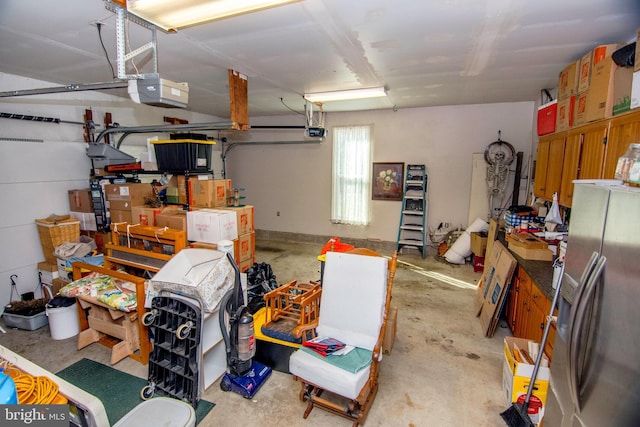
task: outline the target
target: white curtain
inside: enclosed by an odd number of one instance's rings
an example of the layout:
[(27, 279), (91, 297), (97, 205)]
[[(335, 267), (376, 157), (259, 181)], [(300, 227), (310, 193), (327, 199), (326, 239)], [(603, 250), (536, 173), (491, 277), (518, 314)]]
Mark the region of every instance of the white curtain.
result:
[(337, 223), (355, 225), (369, 225), (369, 204), (371, 188), (370, 184), (371, 146), (370, 136), (371, 132), (370, 126), (349, 126), (347, 127), (334, 127), (333, 132), (333, 175), (332, 204), (332, 222)]

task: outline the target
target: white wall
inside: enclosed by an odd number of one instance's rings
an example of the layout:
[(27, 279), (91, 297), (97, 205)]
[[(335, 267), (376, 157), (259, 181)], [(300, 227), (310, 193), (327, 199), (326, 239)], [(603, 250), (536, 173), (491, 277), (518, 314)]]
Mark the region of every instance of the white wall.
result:
[[(369, 238), (396, 241), (401, 206), (401, 202), (387, 201), (372, 201), (371, 224), (366, 227), (338, 225), (330, 223), (332, 126), (373, 124), (373, 162), (403, 162), (407, 164), (425, 164), (428, 172), (429, 225), (436, 228), (441, 221), (466, 227), (468, 222), (473, 153), (484, 152), (487, 145), (498, 139), (498, 129), (502, 132), (501, 139), (512, 144), (517, 151), (523, 151), (525, 166), (530, 160), (534, 107), (534, 102), (455, 106), (408, 109), (396, 111), (373, 111), (327, 114), (326, 125), (329, 130), (328, 136), (322, 144), (239, 146), (227, 154), (227, 177), (232, 179), (234, 186), (246, 188), (247, 202), (256, 206), (256, 229), (357, 238)], [(283, 117), (279, 118), (252, 118), (251, 125), (282, 124), (304, 124), (303, 118)], [(273, 131), (253, 131), (245, 139), (252, 141), (275, 140)], [(302, 140), (302, 131), (281, 132), (281, 140)], [(529, 176), (526, 169), (522, 176)], [(521, 187), (526, 189), (526, 180)]]
[[(498, 130), (502, 130), (502, 138), (524, 153), (525, 164), (530, 157), (533, 131), (534, 103), (517, 103), (458, 106), (327, 114), (326, 125), (329, 130), (334, 126), (372, 123), (374, 131), (373, 162), (425, 163), (429, 176), (429, 225), (436, 227), (441, 220), (466, 227), (469, 208), (473, 152), (483, 152), (487, 145), (497, 139)], [(0, 119), (0, 197), (3, 203), (0, 212), (0, 305), (9, 302), (9, 276), (17, 273), (19, 292), (31, 291), (37, 284), (37, 263), (43, 259), (34, 219), (68, 212), (67, 189), (87, 188), (91, 164), (85, 153), (82, 125), (56, 124)], [(227, 177), (232, 179), (234, 186), (245, 188), (246, 201), (256, 206), (256, 229), (292, 232), (347, 238), (373, 238), (388, 241), (396, 241), (401, 202), (372, 201), (372, 223), (367, 227), (337, 225), (330, 223), (331, 171), (331, 131), (322, 144), (238, 146), (227, 153)], [(165, 115), (187, 119), (192, 123), (218, 121), (222, 119), (177, 109), (164, 109), (138, 105), (126, 99), (96, 92), (80, 92), (0, 99), (0, 112), (52, 117), (81, 122), (84, 110), (91, 107), (96, 122), (101, 122), (105, 112), (112, 112), (113, 120), (123, 126), (160, 125)], [(303, 129), (225, 133), (230, 140), (259, 141), (303, 141)], [(52, 84), (0, 73), (0, 91), (56, 86)], [(297, 116), (251, 118), (251, 125), (304, 125), (304, 117)], [(138, 151), (150, 135), (132, 135), (124, 143), (122, 150)], [(213, 168), (218, 174), (221, 169), (220, 151), (214, 151)], [(40, 139), (44, 142), (18, 142), (10, 139)]]
[[(88, 187), (91, 164), (85, 152), (86, 144), (83, 138), (83, 129), (82, 125), (44, 123), (0, 118), (0, 198), (2, 205), (0, 212), (0, 304), (5, 305), (10, 299), (10, 275), (18, 274), (17, 284), (19, 292), (32, 291), (38, 284), (37, 263), (44, 260), (35, 220), (54, 214), (66, 214), (69, 210), (67, 190)], [(184, 110), (155, 108), (135, 104), (129, 100), (97, 92), (83, 92), (51, 95), (42, 95), (0, 99), (0, 112), (60, 118), (61, 120), (82, 122), (85, 109), (92, 108), (95, 122), (101, 123), (105, 112), (111, 112), (114, 121), (126, 126), (163, 124), (163, 116), (179, 117), (194, 123), (220, 120), (210, 116), (190, 113)], [(57, 86), (53, 84), (0, 73), (0, 91)], [(146, 144), (146, 138), (152, 135), (133, 135), (126, 140), (124, 145)], [(10, 139), (35, 139), (44, 142), (18, 142)], [(221, 163), (217, 157), (214, 167), (220, 171)]]

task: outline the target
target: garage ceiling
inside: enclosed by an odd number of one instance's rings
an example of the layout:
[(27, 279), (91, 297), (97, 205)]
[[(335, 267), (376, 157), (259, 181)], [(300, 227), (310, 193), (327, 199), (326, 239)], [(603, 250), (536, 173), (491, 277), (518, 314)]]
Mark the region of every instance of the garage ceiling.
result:
[[(388, 98), (324, 104), (324, 111), (382, 109), (539, 100), (541, 88), (555, 88), (559, 70), (598, 44), (633, 41), (640, 19), (640, 2), (633, 0), (303, 0), (297, 3), (193, 27), (172, 34), (158, 33), (159, 74), (172, 81), (190, 83), (189, 110), (229, 118), (228, 69), (236, 70), (248, 76), (249, 116), (285, 114), (304, 109), (303, 93), (377, 86), (386, 86)], [(95, 21), (103, 22), (102, 38), (112, 66), (116, 66), (116, 18), (101, 0), (3, 0), (0, 4), (0, 72), (19, 75), (60, 84), (113, 81), (113, 75), (101, 46)], [(131, 22), (129, 29), (131, 49), (135, 49), (150, 40), (149, 32)], [(139, 61), (140, 72), (151, 72), (150, 66)], [(109, 91), (127, 97), (123, 89)]]

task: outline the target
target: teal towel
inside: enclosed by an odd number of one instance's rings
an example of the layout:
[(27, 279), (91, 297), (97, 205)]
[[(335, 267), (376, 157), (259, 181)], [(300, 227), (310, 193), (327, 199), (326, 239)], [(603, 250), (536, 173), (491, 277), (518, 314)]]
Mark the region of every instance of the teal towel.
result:
[(352, 373), (356, 373), (365, 368), (371, 363), (372, 357), (372, 351), (365, 349), (356, 347), (345, 355), (338, 355), (330, 354), (325, 357), (309, 348), (303, 346), (299, 349), (326, 362)]

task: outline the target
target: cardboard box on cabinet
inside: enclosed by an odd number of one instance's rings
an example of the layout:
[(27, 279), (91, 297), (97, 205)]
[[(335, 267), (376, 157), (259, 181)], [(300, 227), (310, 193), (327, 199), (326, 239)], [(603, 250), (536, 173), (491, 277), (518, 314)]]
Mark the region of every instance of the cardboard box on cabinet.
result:
[(634, 71), (632, 78), (632, 84), (630, 100), (630, 108), (633, 109), (640, 107), (640, 71)]
[(558, 110), (556, 127), (556, 131), (561, 131), (570, 129), (574, 123), (574, 113), (576, 97), (577, 96), (573, 95), (566, 99), (559, 102), (558, 105)]
[(579, 60), (571, 63), (561, 71), (559, 75), (558, 90), (558, 99), (559, 101), (567, 98), (577, 93), (578, 83), (578, 74)]
[(573, 125), (576, 126), (581, 125), (586, 123), (586, 115), (587, 101), (589, 90), (585, 91), (585, 92), (577, 94), (575, 100)]
[(629, 111), (631, 107), (632, 85), (633, 81), (633, 71), (631, 67), (616, 67), (614, 74), (614, 84), (613, 88), (614, 92), (613, 97), (613, 103), (612, 112), (613, 116)]
[(637, 42), (640, 41), (640, 28), (639, 28), (636, 33), (637, 37), (636, 38), (636, 43), (635, 58), (639, 58), (638, 59), (634, 61), (634, 71), (640, 71), (640, 43)]
[(586, 105), (586, 121), (591, 122), (597, 120), (609, 118), (613, 115), (613, 107), (615, 100), (615, 95), (616, 89), (614, 88), (615, 76), (618, 72), (618, 85), (617, 92), (622, 93), (631, 92), (630, 88), (632, 79), (631, 70), (618, 67), (610, 56), (601, 61), (593, 68), (589, 88)]
[(585, 54), (580, 60), (579, 70), (580, 68), (578, 83), (578, 92), (583, 92), (589, 88), (591, 79), (592, 71), (597, 64), (604, 59), (612, 55), (620, 45), (616, 44), (599, 45)]

